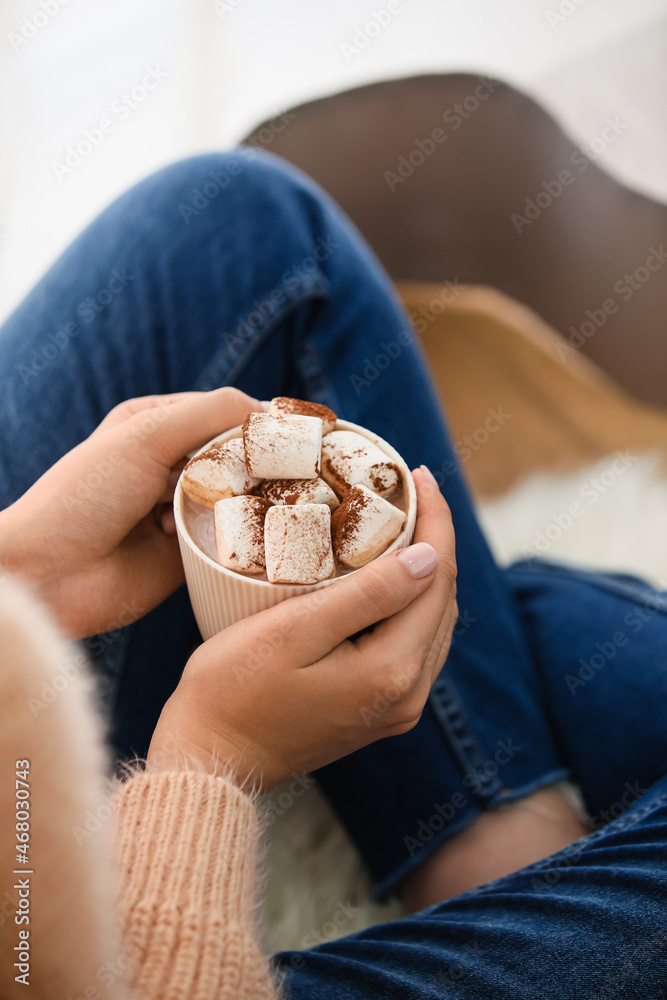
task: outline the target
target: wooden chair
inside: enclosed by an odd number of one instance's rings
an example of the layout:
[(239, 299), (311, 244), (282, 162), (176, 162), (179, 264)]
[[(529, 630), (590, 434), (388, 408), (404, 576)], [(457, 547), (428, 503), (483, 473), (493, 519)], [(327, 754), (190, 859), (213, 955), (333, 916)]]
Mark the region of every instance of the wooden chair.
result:
[[(280, 133), (260, 125), (245, 141), (264, 147), (299, 166), (329, 191), (357, 225), (397, 283), (409, 311), (439, 303), (421, 336), (456, 439), (482, 428), (490, 408), (501, 406), (512, 416), (464, 465), (478, 496), (494, 496), (534, 469), (572, 467), (619, 448), (667, 448), (667, 417), (654, 407), (667, 401), (667, 339), (663, 332), (667, 303), (667, 263), (627, 299), (613, 286), (644, 263), (652, 247), (659, 250), (667, 229), (667, 207), (626, 188), (583, 157), (547, 113), (526, 96), (501, 83), (462, 73), (419, 77), (373, 84), (293, 108), (293, 118)], [(514, 214), (525, 217), (526, 203), (542, 191), (543, 208), (532, 222), (511, 221)], [(447, 279), (470, 287), (448, 302), (442, 301)], [(593, 335), (575, 335), (589, 317)], [(607, 314), (601, 305), (611, 297), (619, 308)], [(566, 168), (574, 179), (567, 185), (557, 179)]]
[[(634, 399), (581, 353), (566, 353), (567, 365), (562, 360), (567, 343), (531, 310), (494, 289), (472, 285), (438, 312), (443, 286), (425, 283), (400, 283), (397, 287), (409, 312), (433, 317), (419, 333), (449, 419), (454, 440), (461, 444), (461, 462), (474, 493), (480, 499), (490, 499), (507, 491), (519, 480), (535, 470), (567, 471), (619, 449), (635, 453), (656, 448), (667, 452), (667, 415)], [(485, 428), (491, 414), (500, 411), (501, 421), (491, 419), (492, 433)]]

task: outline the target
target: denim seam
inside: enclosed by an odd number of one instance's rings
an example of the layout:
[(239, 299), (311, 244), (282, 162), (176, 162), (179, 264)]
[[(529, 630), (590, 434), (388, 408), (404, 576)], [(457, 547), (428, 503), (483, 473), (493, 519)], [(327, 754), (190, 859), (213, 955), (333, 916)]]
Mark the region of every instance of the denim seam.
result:
[[(568, 862), (567, 867), (572, 867), (572, 856), (580, 855), (586, 846), (614, 833), (629, 829), (656, 809), (667, 803), (667, 792), (653, 799), (649, 803), (631, 810), (599, 830), (590, 833), (569, 845), (558, 852), (493, 881), (491, 881), (460, 894), (456, 899), (463, 899), (477, 896), (483, 890), (499, 887), (510, 882), (515, 878), (536, 872), (547, 870), (551, 871), (559, 869), (559, 861)], [(577, 845), (581, 845), (577, 851)]]
[(429, 701), (444, 738), (449, 745), (464, 775), (474, 772), (478, 785), (483, 786), (479, 791), (472, 792), (473, 797), (485, 803), (501, 792), (503, 784), (499, 778), (486, 775), (482, 769), (489, 758), (484, 752), (464, 714), (461, 702), (450, 683), (441, 679), (434, 686)]
[[(414, 854), (411, 858), (403, 862), (390, 874), (384, 877), (373, 889), (373, 899), (380, 900), (392, 891), (395, 885), (415, 868), (432, 855), (434, 851), (458, 833), (469, 827), (479, 816), (483, 810), (481, 803), (473, 803), (478, 806), (474, 814), (461, 817), (458, 822), (445, 825), (442, 830), (435, 832), (433, 838), (423, 845), (423, 849)], [(547, 774), (507, 796), (503, 796), (500, 800), (486, 803), (492, 808), (504, 806), (569, 777), (571, 772), (561, 769)]]
[(530, 564), (530, 569), (520, 562), (507, 567), (507, 571), (545, 576), (553, 575), (573, 578), (595, 589), (601, 590), (629, 600), (641, 606), (649, 606), (658, 613), (667, 615), (667, 598), (647, 584), (645, 589), (638, 585), (634, 585), (630, 582), (612, 574), (597, 574), (554, 563), (543, 562)]
[(252, 328), (252, 332), (245, 343), (240, 344), (236, 349), (226, 344), (220, 349), (206, 367), (197, 381), (197, 389), (205, 391), (220, 384), (233, 382), (248, 364), (267, 338), (288, 315), (302, 305), (317, 298), (327, 298), (330, 293), (330, 283), (319, 271), (309, 279), (304, 279), (294, 293), (285, 293), (288, 300), (285, 304)]
[(443, 829), (434, 834), (433, 838), (409, 859), (403, 862), (390, 874), (386, 876), (373, 888), (372, 894), (373, 900), (380, 901), (388, 896), (397, 883), (428, 858), (441, 846), (458, 833), (469, 827), (479, 816), (482, 808), (478, 805), (477, 811), (472, 815), (464, 816), (456, 823), (445, 825)]
[(572, 780), (572, 772), (570, 768), (560, 766), (517, 788), (502, 788), (500, 796), (491, 798), (487, 803), (488, 807), (493, 809), (511, 804), (533, 794), (540, 789), (548, 787), (561, 781)]

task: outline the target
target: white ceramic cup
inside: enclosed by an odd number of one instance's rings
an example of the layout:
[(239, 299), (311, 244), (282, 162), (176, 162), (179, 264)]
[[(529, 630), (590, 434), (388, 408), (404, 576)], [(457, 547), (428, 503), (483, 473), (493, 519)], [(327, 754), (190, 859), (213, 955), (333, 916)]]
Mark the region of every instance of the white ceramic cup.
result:
[[(203, 638), (207, 639), (245, 617), (273, 606), (290, 597), (310, 592), (333, 584), (349, 575), (334, 577), (312, 585), (274, 584), (229, 570), (207, 555), (193, 540), (186, 529), (183, 516), (183, 491), (180, 477), (175, 490), (174, 505), (175, 521), (188, 589), (196, 620)], [(335, 429), (357, 432), (377, 445), (400, 470), (406, 503), (406, 522), (400, 534), (383, 555), (411, 544), (414, 533), (417, 509), (416, 489), (409, 468), (396, 450), (379, 437), (361, 426), (339, 419)], [(211, 447), (241, 435), (243, 429), (240, 425), (210, 440), (196, 454), (206, 451)]]

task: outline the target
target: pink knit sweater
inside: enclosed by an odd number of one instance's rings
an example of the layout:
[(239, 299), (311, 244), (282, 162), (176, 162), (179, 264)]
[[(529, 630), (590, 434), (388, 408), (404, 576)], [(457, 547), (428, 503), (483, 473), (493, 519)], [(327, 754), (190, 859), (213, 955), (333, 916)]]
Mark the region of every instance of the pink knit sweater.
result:
[[(273, 1000), (278, 995), (258, 943), (256, 925), (258, 820), (251, 800), (228, 780), (196, 772), (140, 773), (115, 788), (104, 787), (105, 756), (90, 696), (84, 656), (62, 640), (44, 612), (21, 587), (5, 578), (0, 583), (0, 996), (63, 1000), (128, 1000), (132, 997), (166, 1000)], [(28, 831), (16, 818), (30, 814)]]

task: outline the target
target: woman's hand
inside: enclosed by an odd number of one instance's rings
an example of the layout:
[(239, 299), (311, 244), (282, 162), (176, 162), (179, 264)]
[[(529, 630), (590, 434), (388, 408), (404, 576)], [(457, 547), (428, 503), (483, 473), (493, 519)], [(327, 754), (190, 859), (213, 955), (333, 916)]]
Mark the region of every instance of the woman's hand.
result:
[(16, 503), (0, 514), (0, 564), (31, 579), (70, 637), (77, 638), (117, 628), (145, 615), (179, 586), (184, 578), (171, 510), (161, 506), (172, 502), (174, 489), (185, 455), (222, 431), (243, 422), (248, 412), (262, 410), (260, 403), (233, 388), (224, 388), (206, 393), (187, 393), (131, 399), (113, 409), (92, 435), (53, 466)]
[[(230, 768), (239, 784), (249, 781), (261, 788), (271, 788), (292, 774), (313, 770), (380, 738), (407, 732), (417, 723), (433, 683), (445, 660), (457, 614), (454, 534), (449, 509), (428, 470), (414, 472), (418, 496), (418, 515), (413, 547), (383, 557), (330, 586), (287, 601), (241, 621), (204, 643), (189, 660), (179, 685), (163, 709), (148, 754), (148, 768), (169, 769), (198, 765), (211, 770)], [(377, 626), (354, 641), (347, 638), (372, 625)]]

